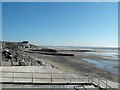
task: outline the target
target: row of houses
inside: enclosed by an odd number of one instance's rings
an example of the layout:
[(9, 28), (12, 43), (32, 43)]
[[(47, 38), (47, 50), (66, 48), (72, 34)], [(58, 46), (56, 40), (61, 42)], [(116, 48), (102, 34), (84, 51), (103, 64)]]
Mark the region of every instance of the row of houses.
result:
[(28, 48), (29, 46), (29, 42), (27, 41), (24, 41), (20, 42), (1, 42), (1, 49), (4, 48)]

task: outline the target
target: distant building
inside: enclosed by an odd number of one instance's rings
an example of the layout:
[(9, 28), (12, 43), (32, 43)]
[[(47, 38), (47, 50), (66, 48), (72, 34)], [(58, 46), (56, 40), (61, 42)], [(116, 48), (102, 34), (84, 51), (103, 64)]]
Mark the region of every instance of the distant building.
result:
[(23, 48), (28, 48), (29, 46), (29, 42), (27, 41), (23, 41), (22, 44)]
[(6, 48), (6, 43), (5, 42), (1, 42), (2, 46), (1, 47), (2, 49)]
[(0, 42), (0, 50), (2, 50), (2, 42)]

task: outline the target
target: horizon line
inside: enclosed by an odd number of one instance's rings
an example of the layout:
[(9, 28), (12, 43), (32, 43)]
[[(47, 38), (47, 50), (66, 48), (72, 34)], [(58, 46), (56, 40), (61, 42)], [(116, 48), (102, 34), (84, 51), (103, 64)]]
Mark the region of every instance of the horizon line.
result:
[(29, 40), (25, 40), (17, 41), (10, 41), (4, 40), (6, 41), (2, 40), (0, 42), (17, 42), (28, 41), (30, 45), (31, 44), (38, 46), (49, 47), (92, 47), (105, 48), (120, 48), (119, 44), (118, 46), (101, 46), (93, 45), (95, 46), (91, 45), (41, 45), (37, 43), (29, 42)]

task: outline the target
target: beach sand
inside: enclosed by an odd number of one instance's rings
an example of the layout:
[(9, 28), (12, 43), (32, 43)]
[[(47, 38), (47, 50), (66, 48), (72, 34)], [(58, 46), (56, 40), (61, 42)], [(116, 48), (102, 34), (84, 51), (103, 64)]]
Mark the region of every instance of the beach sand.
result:
[(86, 74), (86, 73), (89, 74), (95, 73), (98, 74), (98, 75), (103, 77), (112, 81), (117, 81), (118, 83), (118, 75), (112, 73), (108, 71), (95, 67), (95, 65), (87, 62), (84, 62), (80, 59), (85, 58), (86, 58), (98, 60), (103, 60), (103, 57), (95, 55), (89, 55), (88, 53), (88, 55), (82, 52), (74, 52), (74, 56), (63, 56), (47, 55), (39, 54), (35, 53), (31, 53), (31, 57), (32, 56), (42, 59), (47, 63), (54, 66), (54, 68), (61, 70), (63, 72), (71, 73)]

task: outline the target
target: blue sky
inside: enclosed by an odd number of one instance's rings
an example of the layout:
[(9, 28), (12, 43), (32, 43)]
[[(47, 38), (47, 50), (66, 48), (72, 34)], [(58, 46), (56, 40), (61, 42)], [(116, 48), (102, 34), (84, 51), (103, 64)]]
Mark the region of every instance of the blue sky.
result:
[(99, 46), (110, 47), (117, 46), (118, 42), (118, 6), (117, 2), (105, 3), (98, 3), (100, 2), (92, 3), (81, 3), (83, 2), (75, 3), (64, 2), (58, 3), (52, 3), (54, 2), (46, 3), (41, 3), (43, 2), (35, 3), (25, 2), (23, 3), (3, 3), (2, 20), (3, 40), (8, 41), (17, 41), (28, 40), (32, 43), (39, 45), (51, 46), (96, 46), (101, 47)]

